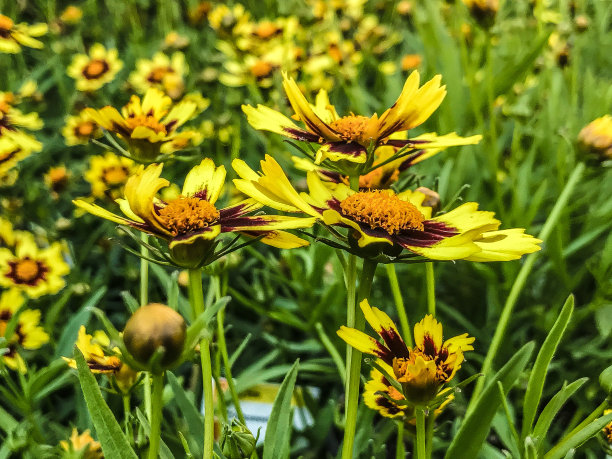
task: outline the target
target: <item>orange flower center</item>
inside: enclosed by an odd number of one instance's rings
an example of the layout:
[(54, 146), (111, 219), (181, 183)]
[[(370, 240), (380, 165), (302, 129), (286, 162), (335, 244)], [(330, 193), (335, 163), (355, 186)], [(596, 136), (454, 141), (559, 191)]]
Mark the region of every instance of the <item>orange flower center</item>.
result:
[(77, 134), (81, 136), (86, 137), (90, 136), (93, 132), (95, 128), (95, 124), (90, 121), (86, 121), (77, 126)]
[(109, 68), (109, 64), (105, 60), (101, 59), (96, 59), (91, 61), (90, 61), (83, 71), (83, 73), (86, 78), (93, 79), (98, 78), (102, 75), (107, 72)]
[(0, 14), (0, 31), (7, 32), (8, 32), (13, 29), (14, 23), (9, 17), (8, 17), (4, 15)]
[(151, 83), (161, 83), (165, 75), (169, 73), (173, 73), (172, 69), (168, 67), (156, 67), (151, 71), (147, 77), (147, 80)]
[(364, 116), (354, 115), (348, 115), (332, 122), (330, 125), (339, 135), (344, 140), (348, 142), (355, 141), (359, 141), (362, 137), (366, 130), (370, 121), (370, 118)]
[(49, 181), (54, 185), (67, 180), (68, 176), (67, 171), (65, 167), (55, 167), (50, 169), (48, 173)]
[(391, 235), (409, 229), (422, 231), (425, 228), (423, 223), (425, 219), (422, 213), (412, 204), (402, 200), (390, 190), (372, 190), (371, 191), (359, 192), (352, 195), (343, 200), (340, 205), (343, 215), (368, 225), (372, 228), (382, 228)]
[(255, 35), (262, 39), (267, 39), (279, 33), (282, 30), (272, 22), (268, 21), (263, 21), (265, 22), (260, 23), (255, 30)]
[(260, 60), (250, 67), (250, 70), (253, 76), (257, 78), (262, 78), (267, 76), (271, 73), (273, 69), (272, 65), (265, 61)]
[(26, 283), (31, 282), (39, 276), (39, 266), (37, 262), (29, 258), (25, 258), (17, 262), (14, 269), (15, 275), (20, 282)]
[(148, 115), (141, 115), (143, 114), (129, 117), (125, 120), (128, 127), (132, 130), (139, 126), (143, 126), (149, 128), (157, 133), (162, 133), (166, 134), (167, 132), (165, 125), (159, 122), (155, 117)]
[(192, 197), (180, 197), (171, 201), (163, 208), (159, 212), (159, 216), (168, 230), (175, 236), (199, 230), (207, 227), (218, 220), (220, 214), (213, 204), (203, 199)]
[(128, 172), (126, 168), (121, 166), (114, 166), (106, 168), (102, 171), (102, 180), (107, 184), (111, 186), (116, 186), (122, 184), (126, 182), (128, 176)]

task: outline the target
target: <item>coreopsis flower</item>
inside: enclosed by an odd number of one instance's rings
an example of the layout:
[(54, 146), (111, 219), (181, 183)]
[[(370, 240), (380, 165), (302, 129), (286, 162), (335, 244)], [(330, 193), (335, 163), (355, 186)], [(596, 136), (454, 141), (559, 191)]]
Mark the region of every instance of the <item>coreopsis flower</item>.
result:
[[(375, 368), (371, 369), (370, 378), (364, 385), (363, 399), (367, 407), (379, 412), (382, 416), (390, 418), (398, 418), (414, 422), (415, 414), (414, 406), (410, 405), (404, 394), (400, 391), (389, 381), (385, 375)], [(443, 410), (454, 398), (454, 394), (449, 393), (444, 402), (435, 409), (434, 414), (437, 417)], [(382, 360), (377, 358), (376, 363), (378, 367), (383, 368), (388, 375), (393, 375), (393, 368)]]
[(29, 152), (27, 154), (40, 151), (42, 148), (42, 144), (29, 134), (23, 131), (22, 128), (30, 130), (38, 130), (42, 128), (43, 123), (38, 114), (34, 112), (25, 114), (14, 105), (19, 102), (20, 98), (11, 92), (0, 92), (0, 140), (5, 139), (11, 140), (15, 144), (19, 146), (21, 150)]
[(402, 71), (407, 71), (415, 69), (419, 67), (422, 62), (422, 57), (418, 54), (407, 54), (402, 57), (401, 63), (401, 67)]
[(246, 55), (238, 54), (225, 42), (220, 42), (217, 47), (229, 58), (223, 63), (224, 71), (219, 76), (219, 81), (223, 84), (230, 87), (240, 87), (255, 84), (263, 88), (268, 88), (272, 86), (274, 72), (280, 68), (283, 62), (286, 52), (284, 47), (278, 46), (261, 55), (248, 54)]
[(10, 171), (21, 161), (32, 154), (32, 150), (23, 147), (11, 139), (0, 135), (0, 182), (4, 177), (8, 177)]
[(180, 149), (199, 137), (196, 131), (186, 130), (178, 133), (178, 128), (195, 116), (197, 109), (196, 103), (188, 100), (173, 105), (171, 98), (156, 88), (149, 88), (145, 94), (142, 100), (134, 94), (128, 103), (122, 108), (121, 113), (114, 107), (106, 106), (99, 110), (91, 109), (86, 109), (88, 114), (99, 125), (110, 132), (115, 133), (126, 143), (130, 154), (134, 159), (144, 162), (154, 161), (161, 154), (170, 154)]
[(113, 200), (122, 196), (124, 187), (130, 175), (133, 175), (137, 169), (136, 164), (131, 160), (108, 151), (105, 155), (91, 156), (89, 168), (84, 174), (85, 180), (89, 182), (91, 186), (91, 195), (96, 198), (109, 198)]
[(232, 7), (229, 7), (221, 2), (208, 12), (207, 16), (209, 24), (218, 35), (222, 37), (229, 37), (242, 35), (250, 29), (250, 15), (241, 4), (237, 4)]
[(9, 220), (4, 218), (0, 217), (0, 247), (13, 247), (14, 245), (15, 238), (13, 226)]
[[(602, 433), (604, 437), (605, 440), (607, 441), (608, 445), (612, 445), (612, 422), (610, 422), (602, 429)], [(612, 409), (606, 409), (603, 414), (604, 416), (609, 414), (612, 413)]]
[(60, 19), (62, 23), (70, 25), (75, 25), (77, 24), (82, 20), (83, 12), (81, 8), (74, 5), (68, 5), (63, 11), (60, 16)]
[(185, 57), (183, 53), (176, 51), (170, 58), (165, 54), (160, 52), (155, 54), (152, 59), (139, 59), (136, 64), (136, 70), (129, 75), (129, 83), (135, 88), (138, 93), (144, 94), (149, 88), (153, 87), (163, 91), (174, 100), (180, 98), (184, 91), (184, 77), (188, 72), (188, 67), (185, 61)]
[(69, 273), (70, 268), (64, 260), (62, 246), (58, 241), (45, 248), (38, 248), (33, 236), (29, 233), (21, 231), (14, 234), (14, 245), (12, 249), (0, 247), (0, 286), (8, 288), (15, 288), (21, 291), (31, 298), (37, 298), (43, 295), (57, 293), (66, 285), (63, 276)]
[(584, 127), (581, 130), (578, 136), (578, 141), (584, 149), (598, 156), (603, 159), (612, 159), (612, 116), (608, 115), (605, 115), (594, 120)]
[(186, 36), (182, 35), (175, 31), (170, 31), (164, 38), (163, 47), (166, 48), (182, 49), (188, 46), (191, 40)]
[(65, 190), (68, 185), (70, 177), (70, 173), (64, 165), (57, 166), (51, 167), (48, 171), (44, 176), (44, 181), (47, 186), (50, 190), (53, 197), (56, 198)]
[[(79, 329), (76, 345), (83, 355), (92, 373), (97, 373), (108, 374), (118, 372), (122, 365), (120, 358), (105, 351), (110, 345), (110, 339), (103, 331), (99, 330), (92, 335), (87, 334), (85, 326), (81, 325)], [(66, 357), (62, 357), (68, 364), (72, 368), (77, 369), (76, 360)], [(118, 352), (117, 348), (114, 352)]]
[[(69, 439), (60, 441), (60, 445), (63, 450), (68, 453), (78, 453), (80, 458), (87, 459), (103, 459), (104, 456), (100, 442), (94, 440), (90, 433), (89, 429), (85, 430), (83, 433), (79, 434), (77, 429), (73, 428), (71, 435)], [(72, 455), (67, 457), (73, 457)]]
[(22, 373), (26, 373), (26, 366), (22, 356), (19, 353), (19, 349), (34, 350), (38, 349), (49, 341), (49, 336), (39, 324), (41, 315), (40, 310), (34, 310), (28, 309), (21, 311), (17, 320), (17, 325), (10, 336), (6, 335), (8, 325), (12, 317), (22, 306), (24, 302), (24, 298), (19, 290), (14, 288), (2, 292), (0, 296), (0, 337), (4, 337), (7, 341), (8, 352), (4, 353), (0, 358), (6, 366)]
[(39, 49), (43, 47), (43, 43), (35, 38), (46, 34), (48, 30), (47, 24), (41, 23), (30, 25), (23, 23), (15, 24), (12, 19), (4, 15), (0, 14), (0, 52), (13, 54), (20, 53), (22, 46)]
[(93, 120), (86, 110), (82, 110), (78, 115), (71, 116), (67, 116), (65, 124), (62, 130), (62, 134), (65, 140), (66, 145), (71, 146), (82, 144), (87, 144), (92, 139), (98, 138), (102, 136), (102, 132), (100, 128)]
[(541, 241), (525, 234), (523, 229), (498, 230), (501, 222), (494, 217), (492, 212), (479, 211), (477, 203), (467, 202), (445, 214), (433, 216), (432, 208), (422, 204), (428, 196), (421, 192), (408, 190), (398, 194), (391, 190), (368, 190), (356, 191), (340, 182), (333, 189), (325, 185), (316, 172), (309, 172), (307, 180), (309, 193), (298, 193), (278, 163), (268, 155), (265, 160), (261, 161), (261, 175), (254, 171), (242, 160), (234, 159), (233, 166), (240, 178), (234, 180), (235, 188), (265, 205), (282, 211), (304, 213), (314, 217), (326, 225), (349, 229), (348, 240), (353, 250), (372, 249), (378, 253), (382, 251), (390, 256), (398, 256), (404, 249), (411, 253), (399, 259), (417, 256), (437, 260), (502, 261), (517, 259), (524, 254), (541, 250), (538, 245)]
[(118, 58), (118, 53), (116, 49), (111, 49), (107, 50), (101, 43), (95, 43), (90, 49), (88, 55), (83, 54), (79, 54), (74, 57), (71, 64), (67, 70), (67, 74), (71, 77), (76, 80), (76, 87), (78, 91), (91, 92), (96, 91), (106, 84), (111, 82), (122, 68), (124, 63)]
[(463, 0), (463, 3), (467, 6), (475, 20), (483, 27), (487, 28), (491, 27), (495, 20), (496, 15), (499, 9), (499, 0)]
[[(464, 352), (472, 350), (474, 339), (466, 333), (443, 341), (443, 327), (433, 316), (428, 315), (414, 326), (414, 347), (409, 348), (400, 335), (396, 326), (386, 313), (375, 307), (371, 307), (366, 299), (359, 303), (366, 320), (383, 341), (381, 342), (358, 330), (342, 326), (337, 333), (348, 344), (361, 352), (375, 356), (386, 364), (383, 368), (393, 370), (387, 373), (401, 385), (403, 397), (412, 404), (418, 406), (425, 406), (438, 395), (445, 384), (452, 380), (464, 361)], [(393, 396), (391, 398), (400, 400)]]
[(380, 117), (376, 113), (370, 117), (352, 114), (341, 118), (337, 113), (335, 107), (331, 105), (325, 91), (319, 92), (315, 105), (310, 105), (293, 79), (283, 74), (283, 86), (297, 118), (305, 124), (304, 128), (298, 126), (291, 119), (280, 113), (263, 105), (242, 107), (248, 118), (249, 123), (256, 129), (274, 132), (296, 140), (321, 144), (314, 158), (315, 164), (321, 164), (325, 159), (335, 162), (343, 161), (345, 168), (360, 168), (371, 165), (375, 149), (384, 145), (402, 148), (409, 147), (418, 150), (479, 143), (481, 136), (462, 138), (458, 136), (435, 136), (427, 140), (410, 138), (403, 140), (389, 138), (392, 134), (412, 129), (423, 123), (438, 107), (446, 95), (445, 87), (440, 85), (441, 77), (438, 75), (419, 88), (420, 77), (418, 71), (414, 71), (408, 78), (400, 96), (390, 109), (386, 110)]
[(155, 236), (167, 241), (173, 263), (183, 267), (193, 267), (205, 264), (212, 254), (215, 238), (223, 233), (233, 232), (261, 238), (261, 242), (280, 248), (292, 248), (307, 245), (306, 241), (282, 230), (308, 227), (314, 224), (314, 218), (298, 218), (290, 216), (266, 215), (248, 215), (262, 207), (253, 200), (246, 200), (219, 210), (215, 204), (220, 195), (224, 185), (226, 172), (223, 166), (216, 167), (212, 159), (205, 159), (187, 174), (180, 196), (167, 202), (157, 199), (156, 195), (161, 189), (170, 185), (169, 181), (160, 177), (163, 164), (152, 164), (128, 179), (124, 192), (125, 198), (118, 200), (125, 217), (114, 214), (96, 205), (80, 200), (74, 201), (75, 205), (95, 215)]

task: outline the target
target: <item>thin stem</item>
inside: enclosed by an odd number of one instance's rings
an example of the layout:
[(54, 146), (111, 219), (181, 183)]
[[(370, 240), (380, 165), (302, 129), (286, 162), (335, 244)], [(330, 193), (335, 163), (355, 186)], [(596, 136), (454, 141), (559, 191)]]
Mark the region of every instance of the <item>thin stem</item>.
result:
[(315, 328), (318, 334), (320, 340), (330, 355), (333, 361), (337, 367), (339, 374), (342, 380), (343, 384), (346, 384), (346, 369), (344, 363), (340, 354), (336, 348), (332, 343), (325, 333), (322, 323), (318, 322), (315, 324)]
[[(240, 422), (245, 425), (246, 423), (240, 404), (239, 398), (232, 375), (230, 363), (226, 345), (224, 325), (224, 318), (225, 308), (223, 307), (217, 312), (217, 342), (221, 355), (223, 363), (225, 374), (233, 404)], [(217, 291), (220, 293), (219, 288)]]
[[(483, 388), (487, 376), (491, 370), (493, 362), (500, 347), (514, 307), (534, 265), (539, 253), (537, 252), (529, 255), (520, 270), (516, 278), (505, 303), (496, 330), (484, 361), (481, 372), (486, 376), (480, 379), (476, 385), (467, 411), (469, 412)], [(553, 208), (539, 234), (538, 238), (545, 242), (556, 225), (572, 193), (574, 188), (580, 179), (585, 167), (583, 163), (579, 163), (574, 170)]]
[(150, 459), (157, 459), (158, 457), (161, 435), (161, 423), (163, 403), (162, 397), (164, 385), (164, 373), (163, 372), (153, 375), (152, 416), (150, 423), (150, 433), (149, 437), (150, 443), (148, 457)]
[(423, 409), (419, 407), (415, 407), (416, 415), (416, 442), (415, 446), (416, 450), (414, 456), (418, 459), (426, 459), (426, 450), (425, 446), (426, 442), (425, 421), (425, 415)]
[(397, 432), (396, 451), (396, 456), (395, 454), (396, 459), (405, 459), (404, 435), (404, 424), (403, 420), (397, 423), (398, 430)]
[(385, 266), (393, 297), (396, 309), (399, 319), (403, 337), (409, 347), (413, 346), (411, 331), (408, 317), (405, 308), (399, 285), (394, 263), (387, 263)]
[[(347, 327), (351, 328), (355, 328), (356, 304), (356, 255), (350, 254), (346, 265), (345, 278), (347, 293)], [(348, 343), (346, 346), (346, 369), (350, 368), (354, 353), (356, 352)], [(349, 381), (345, 379), (345, 406), (348, 406)]]
[[(357, 413), (359, 397), (359, 389), (361, 366), (361, 352), (354, 349), (348, 366), (347, 391), (345, 413), (345, 425), (344, 440), (342, 452), (342, 459), (351, 459), (353, 456), (353, 448), (354, 444), (357, 420)], [(368, 297), (370, 293), (371, 287), (377, 264), (373, 260), (364, 259), (357, 299), (360, 301)], [(354, 328), (362, 332), (365, 327), (365, 319), (363, 314), (355, 308), (353, 308), (355, 323)]]
[(129, 393), (127, 394), (123, 394), (122, 397), (124, 413), (124, 425), (125, 433), (130, 443), (133, 444), (133, 434), (130, 419), (131, 410), (130, 405), (130, 397)]
[(433, 437), (435, 421), (435, 415), (433, 410), (430, 411), (426, 418), (426, 445), (425, 443), (426, 451), (426, 457), (431, 459), (433, 451)]
[(350, 187), (351, 189), (357, 191), (359, 190), (359, 180), (360, 176), (358, 175), (352, 175), (349, 177)]
[[(140, 306), (148, 305), (148, 285), (149, 263), (145, 258), (149, 258), (149, 251), (144, 245), (140, 245), (140, 252), (143, 257), (140, 261)], [(150, 374), (147, 372), (144, 379), (143, 385), (145, 412), (150, 422), (152, 414), (151, 407), (151, 381)], [(148, 237), (146, 233), (140, 233), (141, 241), (146, 244)]]
[[(200, 350), (202, 369), (202, 375), (205, 413), (204, 420), (204, 446), (203, 455), (204, 459), (213, 459), (214, 433), (214, 411), (213, 400), (212, 369), (210, 347), (210, 340), (203, 337), (200, 341)], [(189, 269), (189, 293), (192, 310), (192, 314), (194, 321), (204, 310), (204, 303), (201, 274), (200, 269)]]
[(434, 267), (433, 262), (425, 262), (426, 273), (427, 293), (427, 297), (428, 313), (435, 317), (436, 313), (435, 283)]

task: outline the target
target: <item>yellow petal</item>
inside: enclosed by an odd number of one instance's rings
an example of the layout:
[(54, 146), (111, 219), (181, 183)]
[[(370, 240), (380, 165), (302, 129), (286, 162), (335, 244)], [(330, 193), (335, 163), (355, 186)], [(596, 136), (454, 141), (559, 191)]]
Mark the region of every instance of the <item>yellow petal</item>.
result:
[(428, 335), (432, 340), (435, 346), (437, 352), (439, 352), (442, 347), (443, 341), (443, 331), (442, 324), (437, 321), (433, 316), (428, 314), (419, 322), (415, 325), (414, 330), (415, 345), (422, 349), (424, 348), (424, 344), (425, 336)]
[(530, 235), (524, 233), (525, 229), (516, 228), (512, 229), (485, 232), (473, 242), (482, 250), (466, 258), (465, 260), (481, 262), (506, 261), (518, 259), (525, 254), (532, 253), (542, 249), (539, 245), (542, 241)]
[(196, 194), (200, 197), (206, 200), (212, 204), (216, 202), (223, 188), (225, 182), (226, 172), (224, 165), (216, 167), (212, 159), (206, 157), (201, 163), (190, 170), (185, 179), (182, 192), (182, 196), (192, 196)]
[(378, 355), (378, 350), (380, 349), (379, 344), (375, 339), (362, 332), (355, 329), (344, 326), (341, 326), (337, 332), (338, 336), (351, 346), (363, 353), (374, 355)]
[(255, 108), (249, 105), (242, 105), (242, 110), (247, 116), (247, 120), (252, 127), (258, 130), (265, 130), (287, 136), (288, 134), (286, 130), (287, 128), (301, 130), (298, 126), (293, 123), (289, 118), (277, 111), (262, 105), (259, 105)]

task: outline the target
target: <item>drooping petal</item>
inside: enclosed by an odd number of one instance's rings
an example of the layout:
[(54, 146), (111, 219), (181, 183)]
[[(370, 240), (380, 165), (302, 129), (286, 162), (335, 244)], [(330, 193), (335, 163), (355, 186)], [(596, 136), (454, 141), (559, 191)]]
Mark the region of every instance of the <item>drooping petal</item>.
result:
[(530, 235), (524, 233), (525, 230), (520, 228), (486, 232), (480, 235), (474, 242), (482, 251), (470, 256), (465, 260), (480, 262), (505, 261), (518, 259), (525, 254), (532, 253), (542, 249), (539, 245), (542, 241)]
[(382, 344), (375, 339), (362, 332), (355, 329), (344, 326), (341, 326), (337, 332), (338, 336), (351, 346), (361, 352), (376, 356), (378, 357), (388, 364), (392, 364), (394, 356), (393, 353)]
[(225, 182), (226, 172), (224, 165), (216, 167), (212, 159), (206, 157), (201, 163), (190, 170), (186, 177), (182, 191), (182, 196), (195, 196), (214, 204), (218, 198), (223, 188)]
[(371, 307), (367, 299), (365, 299), (359, 304), (366, 320), (370, 325), (381, 337), (387, 346), (396, 357), (409, 358), (409, 352), (405, 343), (401, 337), (395, 324), (386, 313), (375, 307)]
[(140, 222), (135, 221), (122, 217), (111, 212), (95, 204), (90, 203), (83, 200), (75, 200), (71, 201), (78, 207), (81, 208), (87, 212), (102, 218), (112, 221), (117, 224), (131, 226), (140, 230), (152, 232), (152, 231), (147, 229), (147, 226)]
[(282, 135), (293, 137), (290, 133), (294, 131), (303, 131), (289, 118), (277, 111), (263, 105), (258, 105), (256, 108), (249, 105), (242, 105), (242, 110), (247, 116), (247, 120), (252, 127), (258, 130), (265, 130)]
[(327, 159), (335, 162), (343, 160), (360, 164), (361, 163), (365, 163), (367, 159), (367, 151), (365, 147), (356, 142), (338, 142), (334, 143), (327, 143), (318, 149), (315, 158), (315, 164), (320, 164)]
[(226, 218), (221, 220), (222, 232), (241, 231), (250, 231), (254, 230), (261, 231), (287, 229), (294, 229), (310, 227), (316, 223), (316, 218), (302, 218), (290, 216), (268, 215), (260, 215), (256, 216), (243, 216)]
[(309, 242), (308, 241), (290, 233), (285, 231), (267, 231), (263, 232), (255, 231), (241, 231), (240, 233), (248, 237), (259, 237), (263, 235), (259, 241), (265, 244), (281, 249), (289, 249), (308, 246)]

